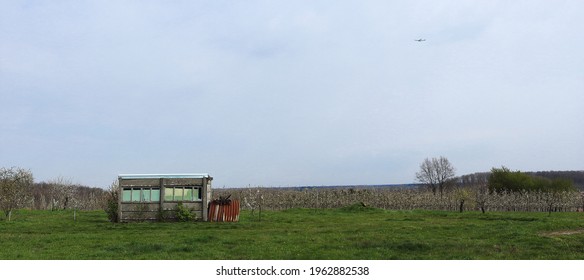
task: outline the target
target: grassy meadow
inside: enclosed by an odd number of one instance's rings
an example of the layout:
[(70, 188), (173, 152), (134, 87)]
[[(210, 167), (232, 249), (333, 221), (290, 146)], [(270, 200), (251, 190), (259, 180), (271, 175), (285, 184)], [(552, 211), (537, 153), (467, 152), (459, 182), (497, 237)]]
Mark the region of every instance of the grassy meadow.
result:
[(116, 224), (108, 222), (104, 211), (77, 212), (77, 221), (73, 220), (73, 211), (30, 211), (22, 210), (15, 213), (12, 221), (0, 220), (0, 259), (54, 259), (58, 260), (77, 259), (207, 259), (211, 260), (224, 259), (246, 260), (251, 259), (275, 260), (314, 259), (322, 260), (339, 259), (383, 260), (388, 259), (458, 259), (584, 259), (584, 213), (568, 212), (553, 213), (529, 212), (494, 212), (483, 214), (479, 212), (411, 211), (390, 211), (354, 205), (350, 207), (334, 209), (294, 209), (279, 211), (263, 211), (260, 220), (256, 211), (255, 216), (244, 210), (239, 223), (212, 223), (200, 222), (178, 223), (132, 223)]

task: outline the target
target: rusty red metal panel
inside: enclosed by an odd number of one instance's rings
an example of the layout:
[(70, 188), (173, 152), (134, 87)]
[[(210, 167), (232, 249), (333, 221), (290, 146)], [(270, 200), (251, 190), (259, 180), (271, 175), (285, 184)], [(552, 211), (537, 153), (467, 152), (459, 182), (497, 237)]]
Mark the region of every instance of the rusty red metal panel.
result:
[(238, 200), (215, 200), (210, 203), (209, 207), (208, 216), (208, 221), (213, 222), (237, 222), (239, 219), (240, 208), (240, 204)]

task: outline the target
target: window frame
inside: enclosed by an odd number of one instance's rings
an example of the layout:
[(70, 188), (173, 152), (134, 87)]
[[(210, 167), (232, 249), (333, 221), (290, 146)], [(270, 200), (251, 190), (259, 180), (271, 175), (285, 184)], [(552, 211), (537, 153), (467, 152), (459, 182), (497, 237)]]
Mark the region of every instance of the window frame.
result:
[[(165, 186), (165, 191), (164, 202), (198, 202), (202, 201), (202, 191), (203, 187), (195, 185), (190, 186), (188, 185), (174, 185), (172, 186)], [(182, 195), (180, 201), (176, 196), (176, 190), (181, 190)], [(190, 189), (190, 198), (185, 199), (185, 195)], [(170, 191), (172, 192), (172, 196), (169, 196), (168, 193)], [(167, 200), (168, 197), (171, 197), (171, 199)]]
[[(131, 187), (122, 187), (122, 197), (121, 203), (160, 203), (160, 187), (138, 187), (135, 186)], [(153, 200), (152, 195), (158, 190), (158, 200)], [(144, 196), (147, 191), (148, 197)], [(138, 195), (138, 199), (135, 199), (135, 193), (137, 197)], [(129, 197), (125, 198), (128, 193)]]

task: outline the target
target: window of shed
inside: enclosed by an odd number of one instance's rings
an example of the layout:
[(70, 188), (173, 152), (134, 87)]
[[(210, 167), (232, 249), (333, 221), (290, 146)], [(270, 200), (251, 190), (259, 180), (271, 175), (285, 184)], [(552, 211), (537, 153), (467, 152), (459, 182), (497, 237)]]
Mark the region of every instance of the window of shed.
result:
[(147, 202), (151, 201), (151, 189), (143, 189), (142, 192), (142, 197), (141, 201), (143, 201)]
[(174, 187), (166, 187), (165, 192), (165, 201), (197, 201), (201, 199), (201, 187), (185, 186), (176, 186)]
[(157, 189), (152, 189), (151, 192), (151, 201), (155, 202), (159, 202), (160, 200), (160, 189), (155, 188)]
[(193, 201), (193, 189), (191, 188), (185, 188), (184, 191), (184, 196), (183, 198), (184, 200)]
[(132, 197), (131, 201), (134, 202), (139, 202), (141, 197), (140, 198), (140, 193), (141, 191), (142, 190), (134, 188), (136, 189), (132, 189)]
[(166, 189), (165, 187), (165, 195), (164, 200), (167, 201), (173, 201), (174, 193), (174, 188), (167, 187)]
[(122, 197), (122, 201), (126, 202), (131, 201), (131, 189), (123, 189)]
[(125, 188), (122, 192), (122, 202), (160, 202), (160, 188)]
[(174, 190), (174, 201), (182, 201), (183, 199), (184, 189), (180, 187), (175, 187)]

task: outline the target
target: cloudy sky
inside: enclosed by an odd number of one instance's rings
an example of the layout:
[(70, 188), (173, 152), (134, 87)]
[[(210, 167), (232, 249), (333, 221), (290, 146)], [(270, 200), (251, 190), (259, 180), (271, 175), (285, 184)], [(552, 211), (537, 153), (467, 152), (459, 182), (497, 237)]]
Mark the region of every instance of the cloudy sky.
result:
[(18, 166), (30, 169), (38, 182), (63, 177), (82, 184), (106, 188), (121, 173), (211, 173), (216, 187), (413, 183), (420, 163), (426, 158), (446, 156), (461, 175), (503, 166), (522, 171), (584, 169), (584, 16), (583, 1), (407, 1), (0, 1), (0, 167)]

